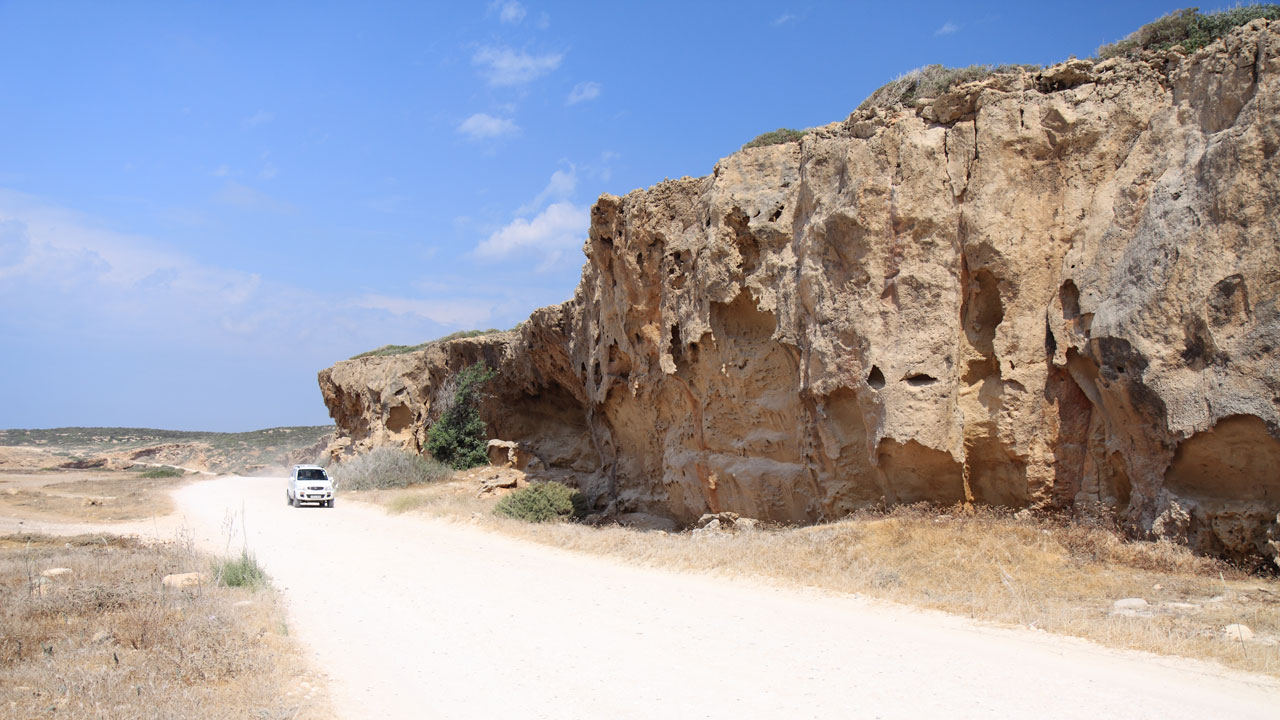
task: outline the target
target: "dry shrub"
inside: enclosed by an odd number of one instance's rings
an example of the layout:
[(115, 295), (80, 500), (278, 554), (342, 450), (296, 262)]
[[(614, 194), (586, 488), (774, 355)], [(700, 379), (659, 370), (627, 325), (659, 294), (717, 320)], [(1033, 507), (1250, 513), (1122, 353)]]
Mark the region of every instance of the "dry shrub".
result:
[(1102, 58), (1137, 55), (1143, 51), (1164, 51), (1176, 46), (1182, 46), (1187, 52), (1193, 52), (1228, 34), (1233, 29), (1260, 18), (1271, 20), (1280, 19), (1280, 4), (1252, 4), (1201, 14), (1198, 8), (1190, 8), (1173, 11), (1142, 27), (1122, 40), (1099, 48), (1098, 55)]
[(401, 488), (440, 480), (452, 474), (452, 470), (443, 464), (416, 454), (388, 447), (380, 447), (345, 461), (329, 470), (342, 490), (359, 490), (393, 488)]
[[(72, 538), (0, 537), (0, 715), (9, 717), (175, 718), (322, 717), (327, 714), (321, 698), (305, 702), (288, 699), (289, 680), (306, 671), (298, 653), (281, 633), (283, 615), (273, 594), (206, 585), (183, 589), (166, 588), (160, 580), (167, 574), (207, 568), (209, 559), (177, 544), (145, 545), (133, 540), (99, 536)], [(71, 573), (48, 578), (41, 571), (56, 567), (70, 568)]]
[(961, 68), (949, 68), (939, 64), (933, 64), (909, 71), (876, 90), (859, 105), (859, 109), (874, 107), (890, 107), (909, 104), (918, 98), (934, 98), (961, 84), (982, 80), (995, 75), (1015, 74), (1038, 69), (1035, 65), (973, 65)]

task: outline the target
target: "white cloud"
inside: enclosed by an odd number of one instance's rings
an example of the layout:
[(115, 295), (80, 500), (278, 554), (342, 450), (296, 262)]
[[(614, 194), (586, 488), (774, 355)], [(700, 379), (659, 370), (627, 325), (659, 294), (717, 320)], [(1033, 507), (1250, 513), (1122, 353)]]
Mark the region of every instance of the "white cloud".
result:
[(527, 12), (522, 4), (514, 0), (510, 0), (506, 2), (497, 1), (491, 5), (491, 8), (496, 10), (499, 16), (499, 20), (504, 23), (513, 24), (519, 24), (526, 16)]
[(522, 51), (516, 51), (506, 47), (497, 47), (485, 46), (476, 51), (472, 59), (473, 64), (478, 66), (490, 85), (499, 87), (524, 85), (558, 68), (563, 58), (563, 54), (531, 55)]
[(566, 201), (551, 204), (532, 219), (518, 218), (494, 233), (476, 247), (475, 253), (479, 258), (502, 259), (519, 252), (529, 252), (542, 256), (544, 261), (538, 270), (544, 270), (557, 262), (565, 252), (580, 248), (586, 237), (589, 225), (589, 209)]
[(575, 85), (569, 94), (566, 101), (567, 105), (573, 105), (585, 101), (596, 99), (601, 94), (602, 88), (601, 84), (597, 82), (583, 82)]
[(552, 174), (546, 187), (529, 203), (518, 208), (515, 215), (526, 215), (534, 213), (548, 203), (566, 200), (570, 199), (576, 189), (577, 183), (576, 167), (570, 166), (569, 171), (557, 170)]
[(952, 34), (960, 30), (961, 26), (949, 21), (938, 28), (934, 33), (935, 36), (943, 36)]
[(786, 24), (796, 19), (795, 15), (788, 13), (784, 13), (772, 21), (772, 25), (779, 26)]
[(520, 129), (511, 119), (494, 117), (484, 113), (476, 113), (459, 124), (457, 131), (469, 137), (473, 140), (480, 140), (520, 134)]
[(220, 164), (211, 174), (216, 177), (228, 177), (231, 173), (231, 168), (226, 164)]
[(267, 160), (259, 174), (260, 179), (268, 180), (272, 179), (278, 175), (279, 171), (278, 167), (274, 163)]
[(244, 127), (255, 127), (269, 123), (274, 119), (274, 114), (271, 112), (260, 110), (243, 120)]

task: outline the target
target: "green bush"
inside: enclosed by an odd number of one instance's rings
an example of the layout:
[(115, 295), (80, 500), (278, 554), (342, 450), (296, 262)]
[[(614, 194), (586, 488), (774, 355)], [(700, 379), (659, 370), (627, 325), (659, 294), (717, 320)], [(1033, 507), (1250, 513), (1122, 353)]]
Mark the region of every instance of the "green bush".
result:
[(1098, 55), (1103, 58), (1136, 54), (1144, 50), (1163, 51), (1179, 45), (1190, 52), (1200, 49), (1225, 35), (1235, 28), (1258, 18), (1273, 20), (1280, 19), (1280, 4), (1254, 4), (1203, 14), (1195, 7), (1172, 12), (1140, 28), (1121, 41), (1103, 46), (1098, 49)]
[(502, 498), (493, 509), (495, 514), (529, 522), (538, 523), (562, 519), (584, 517), (588, 510), (585, 499), (579, 491), (557, 482), (543, 482), (520, 489)]
[(453, 389), (451, 393), (446, 389), (442, 394), (447, 403), (439, 418), (429, 429), (427, 449), (436, 460), (455, 469), (466, 469), (488, 463), (487, 440), (487, 426), (479, 415), (478, 404), (482, 396), (482, 387), (497, 373), (481, 363), (465, 368), (452, 379)]
[(214, 562), (214, 573), (218, 583), (228, 587), (264, 588), (269, 586), (269, 577), (257, 560), (255, 555), (246, 549), (242, 549), (241, 555), (237, 558), (227, 558)]
[(451, 475), (451, 469), (437, 461), (397, 449), (382, 447), (345, 461), (330, 470), (335, 480), (343, 490), (358, 490), (380, 488), (398, 488), (440, 480)]
[(145, 470), (139, 474), (139, 478), (156, 479), (182, 477), (185, 473), (180, 469), (169, 466), (162, 466)]
[(742, 149), (753, 148), (798, 141), (809, 131), (805, 130), (798, 130), (786, 128), (780, 128), (774, 131), (763, 133), (741, 147)]

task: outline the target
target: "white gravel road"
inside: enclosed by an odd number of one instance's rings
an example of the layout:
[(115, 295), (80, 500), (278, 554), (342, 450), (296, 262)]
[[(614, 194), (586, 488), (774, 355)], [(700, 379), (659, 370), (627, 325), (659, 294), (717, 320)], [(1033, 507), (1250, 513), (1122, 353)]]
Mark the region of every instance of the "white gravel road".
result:
[[(1042, 633), (995, 629), (946, 615), (914, 611), (855, 598), (646, 569), (513, 540), (478, 530), (410, 515), (390, 516), (378, 508), (340, 499), (334, 509), (287, 507), (282, 478), (223, 478), (182, 487), (175, 495), (183, 523), (206, 549), (222, 550), (227, 513), (244, 518), (248, 542), (289, 600), (290, 632), (305, 644), (328, 677), (336, 710), (345, 718), (926, 718), (1148, 718), (1152, 719), (1280, 718), (1280, 683), (1262, 677), (1220, 671), (1206, 664), (1119, 652)], [(151, 523), (152, 532), (170, 531), (173, 523)]]

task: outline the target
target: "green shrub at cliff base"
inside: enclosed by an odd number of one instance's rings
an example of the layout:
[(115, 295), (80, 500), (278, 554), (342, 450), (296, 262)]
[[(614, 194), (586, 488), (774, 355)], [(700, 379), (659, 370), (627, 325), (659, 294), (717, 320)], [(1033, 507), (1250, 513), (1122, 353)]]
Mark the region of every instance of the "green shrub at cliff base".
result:
[(541, 482), (516, 491), (501, 499), (494, 508), (495, 514), (529, 522), (539, 523), (563, 519), (584, 517), (588, 510), (585, 499), (579, 491), (557, 482)]
[(1121, 41), (1100, 47), (1097, 54), (1104, 59), (1117, 56), (1132, 55), (1145, 50), (1163, 51), (1178, 45), (1190, 53), (1202, 48), (1227, 34), (1233, 29), (1259, 18), (1274, 20), (1280, 19), (1280, 4), (1253, 4), (1202, 14), (1194, 7), (1172, 12), (1142, 27)]
[(440, 417), (428, 431), (427, 451), (438, 461), (456, 469), (466, 469), (488, 463), (487, 442), (487, 427), (479, 415), (478, 404), (482, 397), (482, 387), (497, 373), (481, 363), (463, 369), (451, 382), (454, 386), (452, 393), (444, 392), (447, 404)]

